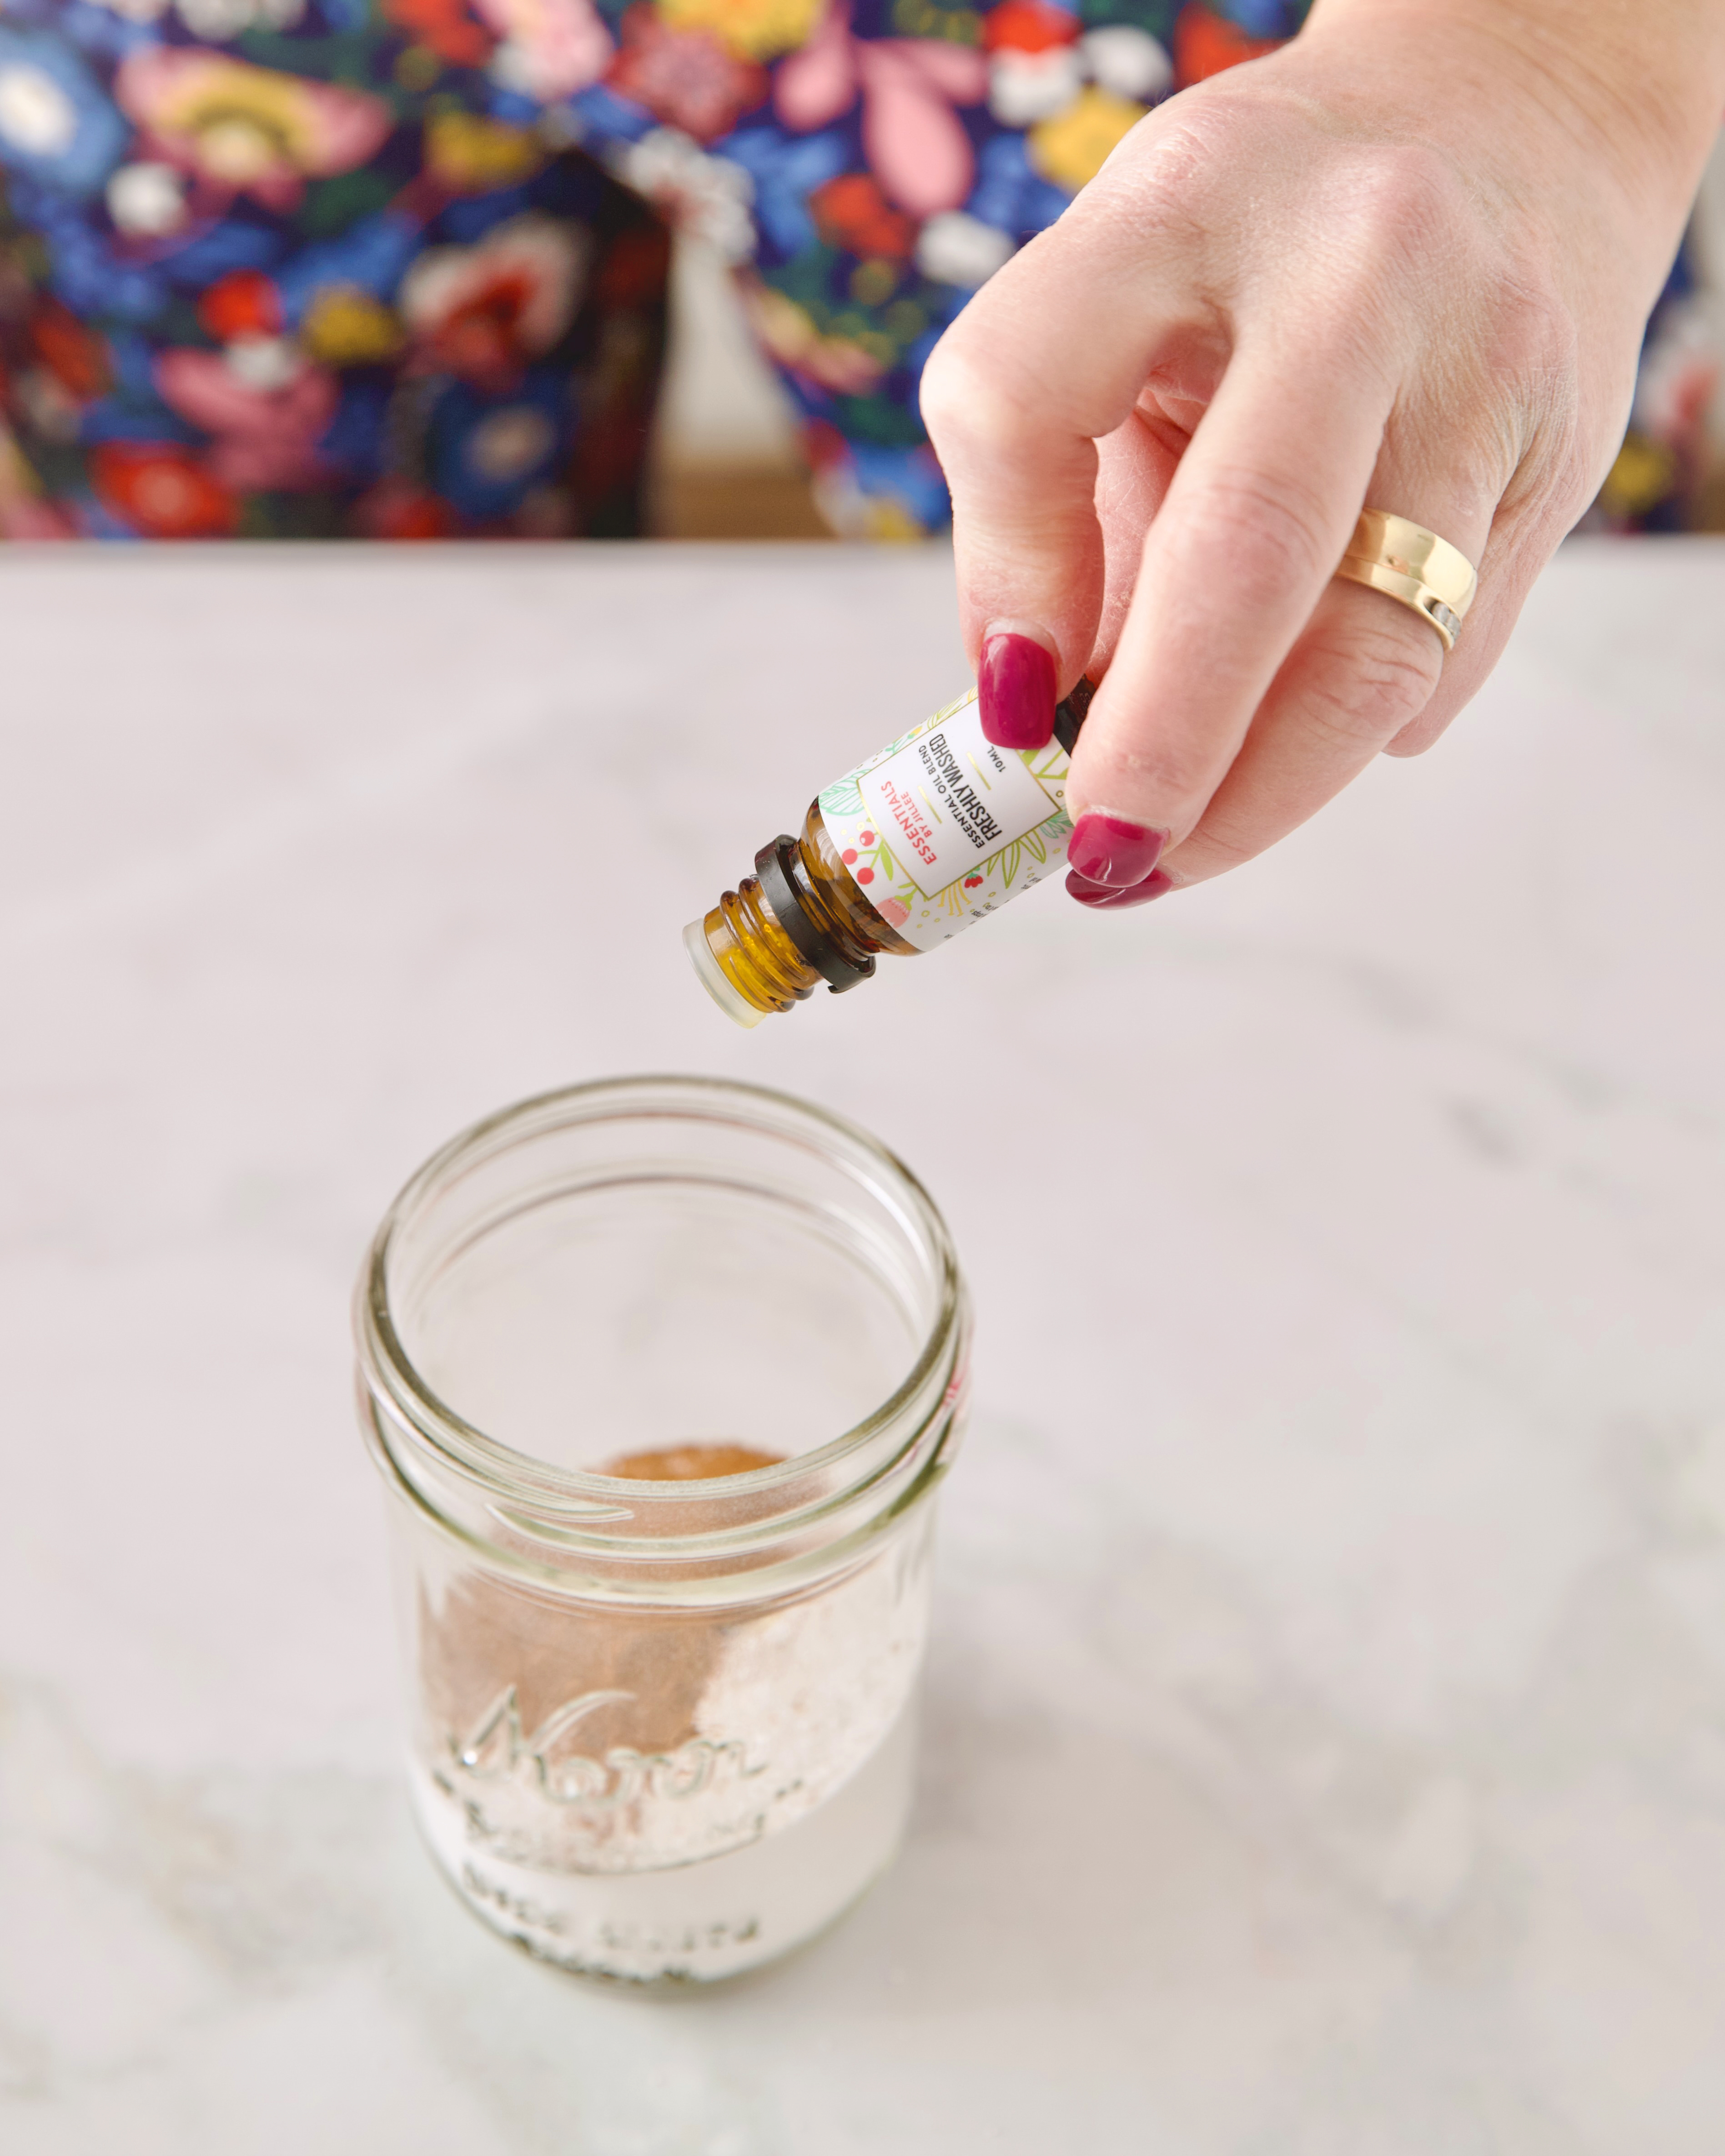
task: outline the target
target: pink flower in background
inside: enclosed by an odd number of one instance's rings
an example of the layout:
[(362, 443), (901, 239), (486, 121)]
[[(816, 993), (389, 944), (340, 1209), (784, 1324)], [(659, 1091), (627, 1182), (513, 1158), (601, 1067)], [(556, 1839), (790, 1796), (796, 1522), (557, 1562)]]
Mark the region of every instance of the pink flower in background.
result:
[(1643, 359), (1641, 377), (1636, 392), (1635, 417), (1651, 436), (1681, 453), (1695, 453), (1704, 442), (1708, 417), (1719, 387), (1721, 359), (1692, 322), (1684, 321), (1678, 334), (1655, 337)]
[(588, 270), (590, 240), (585, 231), (541, 213), (529, 213), (495, 226), (473, 246), (433, 247), (416, 259), (403, 283), (398, 305), (424, 363), (484, 386), (501, 387), (517, 377), (528, 361), (551, 349), (574, 318)]
[(10, 542), (34, 542), (71, 540), (80, 536), (68, 512), (32, 496), (0, 498), (0, 537)]
[(834, 0), (803, 47), (784, 59), (774, 84), (774, 105), (781, 121), (797, 132), (814, 132), (848, 111), (859, 95), (859, 78), (855, 44), (850, 34), (848, 8), (844, 0)]
[(884, 921), (895, 928), (901, 927), (909, 917), (909, 909), (901, 901), (892, 897), (878, 901), (875, 909)]
[(809, 44), (782, 64), (774, 84), (774, 106), (783, 124), (798, 132), (813, 132), (848, 112), (860, 94), (864, 101), (862, 134), (865, 155), (886, 194), (900, 208), (918, 218), (957, 208), (968, 198), (975, 176), (971, 141), (952, 107), (981, 103), (988, 90), (987, 58), (975, 49), (936, 39), (857, 39), (851, 35), (846, 0), (835, 0)]
[(932, 40), (882, 40), (861, 47), (864, 103), (862, 136), (865, 151), (886, 192), (904, 209), (920, 218), (957, 208), (968, 198), (975, 175), (971, 141), (951, 107), (979, 102), (986, 93), (988, 75), (983, 56), (971, 49)]
[(559, 100), (598, 80), (612, 61), (612, 41), (591, 0), (473, 0), (475, 11), (501, 42), (490, 64), (492, 75), (503, 86), (544, 102)]
[(180, 347), (161, 353), (155, 367), (156, 386), (172, 408), (216, 438), (207, 462), (216, 480), (234, 490), (301, 488), (316, 484), (326, 475), (315, 447), (334, 415), (339, 393), (334, 375), (302, 359), (284, 339), (242, 339), (221, 353)]
[(150, 46), (135, 49), (122, 62), (114, 80), (116, 101), (146, 135), (139, 152), (193, 175), (212, 190), (227, 195), (249, 194), (266, 208), (288, 212), (298, 205), (306, 179), (349, 172), (371, 157), (394, 129), (393, 114), (382, 100), (360, 91), (253, 66), (223, 54), (182, 47)]
[(649, 4), (632, 5), (622, 20), (623, 45), (608, 77), (608, 86), (644, 106), (700, 142), (711, 142), (730, 132), (742, 115), (764, 101), (769, 83), (765, 69), (734, 54), (706, 29), (680, 31), (669, 28)]

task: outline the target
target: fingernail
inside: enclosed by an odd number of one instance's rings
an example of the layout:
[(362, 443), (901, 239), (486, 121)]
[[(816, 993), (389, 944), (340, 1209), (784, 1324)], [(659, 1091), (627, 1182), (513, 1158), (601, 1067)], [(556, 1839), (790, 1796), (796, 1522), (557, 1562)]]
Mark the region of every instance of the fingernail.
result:
[(1015, 750), (1034, 750), (1045, 746), (1052, 736), (1055, 718), (1056, 678), (1054, 657), (1039, 639), (1007, 624), (990, 624), (983, 634), (978, 679), (979, 715), (984, 737), (996, 746)]
[(1080, 817), (1068, 843), (1069, 865), (1089, 882), (1116, 888), (1137, 885), (1153, 870), (1168, 837), (1168, 833), (1104, 811), (1087, 811)]
[(1076, 901), (1093, 910), (1118, 910), (1146, 903), (1176, 887), (1173, 878), (1158, 869), (1137, 884), (1124, 887), (1100, 885), (1075, 872), (1070, 872), (1066, 879), (1066, 890)]

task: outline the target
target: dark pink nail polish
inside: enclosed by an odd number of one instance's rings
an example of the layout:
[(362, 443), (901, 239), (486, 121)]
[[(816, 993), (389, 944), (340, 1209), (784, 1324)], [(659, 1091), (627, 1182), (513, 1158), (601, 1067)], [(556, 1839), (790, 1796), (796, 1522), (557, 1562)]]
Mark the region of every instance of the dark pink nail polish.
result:
[(1093, 910), (1118, 910), (1146, 903), (1176, 887), (1172, 877), (1158, 869), (1137, 884), (1123, 887), (1097, 884), (1074, 871), (1068, 874), (1065, 889), (1076, 900)]
[(1009, 631), (984, 637), (978, 671), (979, 717), (985, 737), (998, 747), (1016, 750), (1034, 750), (1045, 746), (1051, 737), (1055, 721), (1056, 677), (1053, 657), (1035, 639)]
[(1118, 888), (1138, 885), (1154, 870), (1168, 834), (1105, 812), (1091, 810), (1081, 817), (1068, 843), (1069, 865), (1081, 877), (1094, 884)]

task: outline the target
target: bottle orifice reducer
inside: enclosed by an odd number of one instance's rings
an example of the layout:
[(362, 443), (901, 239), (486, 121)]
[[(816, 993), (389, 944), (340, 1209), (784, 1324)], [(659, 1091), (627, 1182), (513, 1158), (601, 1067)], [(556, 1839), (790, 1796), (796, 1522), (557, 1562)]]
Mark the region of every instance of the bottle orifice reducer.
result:
[(1057, 708), (1054, 738), (1040, 750), (1004, 750), (985, 739), (973, 690), (822, 791), (809, 808), (800, 837), (780, 834), (756, 855), (755, 872), (684, 933), (697, 974), (722, 1009), (745, 1027), (804, 999), (823, 983), (839, 993), (871, 977), (878, 954), (914, 955), (933, 949), (1062, 866), (1071, 826), (1064, 805), (1070, 757), (1094, 690), (1084, 679)]

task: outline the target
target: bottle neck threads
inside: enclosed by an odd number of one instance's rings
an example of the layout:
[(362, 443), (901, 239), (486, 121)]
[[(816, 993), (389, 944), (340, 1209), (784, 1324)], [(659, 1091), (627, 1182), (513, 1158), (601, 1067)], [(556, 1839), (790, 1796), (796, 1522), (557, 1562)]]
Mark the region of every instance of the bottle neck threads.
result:
[[(942, 757), (916, 785), (931, 787), (952, 814), (954, 801), (975, 804), (985, 839), (974, 835), (978, 870), (950, 885), (960, 902), (949, 916), (961, 926), (1038, 880), (1068, 833), (1058, 783), (1085, 721), (1095, 685), (1086, 678), (1056, 707), (1053, 767), (1041, 751), (1022, 768), (976, 735), (966, 748), (964, 726), (975, 726), (974, 691), (820, 798), (836, 800), (837, 839), (823, 816), (820, 799), (810, 804), (800, 838), (782, 834), (756, 855), (756, 870), (684, 934), (698, 977), (726, 1014), (745, 1027), (793, 1008), (823, 984), (840, 993), (874, 975), (876, 953), (913, 955), (932, 945), (904, 934), (912, 904), (930, 911), (924, 892), (911, 889), (888, 857), (885, 821), (869, 818), (857, 782), (936, 726), (943, 729), (933, 740)], [(1003, 826), (987, 814), (981, 789), (1004, 788), (988, 796), (999, 818), (1009, 817), (1014, 774), (1023, 819)], [(932, 835), (911, 813), (911, 824), (921, 831), (922, 860), (933, 864)], [(962, 752), (977, 773), (970, 780), (959, 761)], [(949, 864), (948, 880), (963, 872)]]

